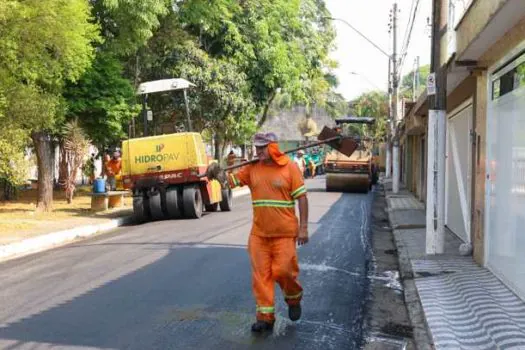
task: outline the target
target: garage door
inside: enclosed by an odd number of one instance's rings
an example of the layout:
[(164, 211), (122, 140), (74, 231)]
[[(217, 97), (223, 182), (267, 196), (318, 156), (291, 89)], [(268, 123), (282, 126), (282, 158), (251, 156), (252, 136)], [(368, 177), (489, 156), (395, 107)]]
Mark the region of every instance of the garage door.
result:
[(472, 118), (473, 108), (470, 101), (453, 112), (448, 120), (447, 137), (447, 154), (446, 177), (446, 224), (449, 229), (465, 242), (470, 243), (470, 218), (471, 168), (471, 157), (470, 134), (472, 126)]
[(510, 62), (490, 77), (487, 121), (487, 171), (485, 216), (486, 248), (486, 259), (488, 267), (492, 270), (525, 300), (525, 240), (525, 53), (518, 58)]

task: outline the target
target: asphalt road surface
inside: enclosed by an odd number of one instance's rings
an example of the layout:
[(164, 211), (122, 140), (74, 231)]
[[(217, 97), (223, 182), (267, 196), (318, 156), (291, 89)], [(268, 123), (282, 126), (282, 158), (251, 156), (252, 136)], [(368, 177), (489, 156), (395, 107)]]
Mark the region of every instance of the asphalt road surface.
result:
[(251, 221), (250, 196), (236, 198), (233, 212), (209, 214), (198, 220), (161, 221), (135, 226), (123, 227), (110, 234), (43, 253), (0, 264), (0, 349), (293, 349), (359, 349), (363, 340), (364, 307), (368, 296), (369, 282), (366, 276), (371, 259), (369, 236), (369, 222), (372, 194), (325, 193), (323, 178), (308, 181), (310, 208), (310, 244), (299, 248), (300, 280), (304, 288), (302, 320), (294, 323), (287, 319), (287, 309), (278, 290), (276, 294), (277, 320), (273, 334), (254, 336), (250, 331), (255, 309), (251, 289), (250, 268), (246, 247)]

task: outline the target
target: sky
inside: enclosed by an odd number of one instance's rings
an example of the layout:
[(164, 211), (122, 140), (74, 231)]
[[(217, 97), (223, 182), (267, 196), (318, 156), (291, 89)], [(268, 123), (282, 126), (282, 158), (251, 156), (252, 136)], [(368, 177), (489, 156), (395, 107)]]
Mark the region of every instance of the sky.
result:
[[(339, 66), (335, 71), (339, 81), (338, 91), (348, 100), (352, 99), (365, 92), (380, 89), (386, 90), (388, 79), (388, 58), (344, 23), (340, 21), (334, 21), (334, 25), (337, 31), (336, 48), (331, 54), (331, 58), (338, 62)], [(329, 10), (334, 18), (344, 19), (378, 46), (388, 53), (392, 52), (392, 38), (388, 32), (389, 16), (394, 0), (325, 0)], [(409, 73), (414, 67), (415, 56), (420, 56), (420, 66), (430, 64), (430, 47), (431, 41), (429, 28), (427, 26), (427, 17), (431, 17), (432, 0), (419, 0), (418, 11), (402, 71), (402, 75)], [(398, 51), (402, 47), (412, 3), (418, 0), (397, 0), (398, 8)]]

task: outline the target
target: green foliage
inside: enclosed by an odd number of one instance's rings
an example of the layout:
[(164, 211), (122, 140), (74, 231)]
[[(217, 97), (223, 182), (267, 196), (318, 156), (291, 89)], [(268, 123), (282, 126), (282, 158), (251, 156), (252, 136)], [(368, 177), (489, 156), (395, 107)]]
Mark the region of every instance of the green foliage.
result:
[(341, 94), (333, 92), (334, 91), (330, 90), (324, 107), (327, 111), (328, 115), (334, 118), (345, 116), (350, 112), (350, 110), (348, 102)]
[(0, 85), (7, 87), (4, 93), (7, 104), (7, 114), (10, 120), (22, 128), (32, 131), (54, 128), (61, 116), (61, 91), (66, 81), (76, 81), (89, 66), (95, 54), (91, 43), (98, 41), (97, 26), (91, 23), (90, 10), (87, 2), (83, 0), (58, 1), (54, 0), (34, 0), (22, 1), (10, 0), (3, 6), (0, 27)]
[[(190, 108), (195, 130), (209, 130), (208, 137), (225, 142), (245, 143), (264, 121), (274, 98), (287, 105), (299, 104), (325, 107), (333, 117), (345, 114), (347, 106), (342, 97), (332, 92), (338, 81), (330, 71), (336, 64), (328, 59), (335, 35), (324, 0), (24, 0), (5, 0), (0, 3), (0, 87), (0, 128), (7, 125), (27, 136), (36, 131), (55, 132), (75, 118), (98, 148), (116, 143), (125, 136), (128, 123), (139, 111), (133, 91), (140, 82), (183, 76), (197, 86), (190, 91)], [(186, 122), (181, 96), (152, 95), (147, 105), (154, 111), (155, 124)]]
[[(413, 99), (413, 82), (415, 71), (412, 71), (406, 75), (402, 79), (400, 89), (400, 96), (406, 98)], [(430, 71), (430, 65), (426, 65), (419, 68), (419, 87), (415, 95), (416, 100), (420, 94), (425, 90), (426, 86), (426, 81)]]
[(205, 1), (201, 0), (183, 1), (179, 11), (181, 25), (186, 33), (197, 38), (199, 47), (212, 57), (226, 59), (245, 73), (250, 94), (260, 116), (259, 125), (264, 123), (270, 105), (280, 92), (289, 96), (291, 103), (308, 104), (312, 103), (323, 104), (327, 99), (325, 95), (332, 85), (326, 81), (323, 68), (334, 66), (327, 58), (335, 33), (329, 20), (325, 19), (329, 14), (323, 0), (277, 0), (246, 0), (241, 2), (229, 0)]
[(161, 18), (168, 14), (172, 1), (168, 0), (92, 0), (92, 13), (101, 27), (101, 31), (102, 35), (105, 40), (104, 49), (109, 50), (116, 54), (125, 56), (133, 53), (142, 46), (154, 35), (155, 29), (159, 26)]
[(28, 85), (37, 85), (50, 92), (56, 92), (66, 80), (76, 80), (90, 64), (94, 54), (91, 43), (98, 40), (97, 26), (91, 23), (89, 6), (86, 0), (29, 0), (25, 1), (8, 0), (0, 27), (0, 69), (6, 74), (12, 75), (19, 82)]
[(122, 77), (123, 68), (119, 60), (109, 54), (99, 53), (90, 69), (75, 83), (68, 84), (64, 96), (68, 104), (67, 115), (68, 121), (78, 118), (80, 125), (84, 128), (94, 144), (100, 149), (117, 143), (126, 136), (128, 122), (140, 111), (140, 105), (136, 104), (133, 89), (129, 80)]
[(27, 174), (29, 167), (29, 163), (24, 156), (24, 150), (29, 144), (30, 140), (26, 132), (22, 129), (4, 128), (0, 128), (0, 149), (2, 150), (0, 153), (0, 179), (9, 183), (14, 186), (23, 184), (27, 178)]
[[(8, 163), (4, 158), (0, 176), (18, 179), (25, 173), (22, 162), (24, 149), (27, 145), (27, 137), (34, 134), (34, 145), (37, 150), (41, 147), (46, 150), (38, 159), (39, 175), (44, 174), (44, 178), (51, 178), (49, 136), (63, 120), (64, 107), (61, 95), (64, 85), (69, 81), (76, 81), (90, 65), (95, 53), (93, 44), (99, 43), (98, 26), (92, 22), (90, 3), (86, 0), (4, 0), (0, 6), (0, 86), (5, 88), (0, 94), (4, 100), (4, 111), (0, 120), (0, 147), (7, 149)], [(51, 208), (52, 194), (50, 183), (39, 186), (39, 207), (47, 210)], [(24, 140), (23, 144), (16, 142), (17, 138)], [(6, 169), (7, 164), (13, 170)]]
[(371, 117), (375, 118), (375, 123), (373, 127), (353, 125), (351, 127), (358, 133), (372, 138), (378, 142), (384, 141), (386, 139), (387, 129), (388, 107), (388, 97), (386, 93), (382, 91), (371, 91), (373, 92), (368, 92), (361, 95), (352, 102), (352, 114), (359, 117)]

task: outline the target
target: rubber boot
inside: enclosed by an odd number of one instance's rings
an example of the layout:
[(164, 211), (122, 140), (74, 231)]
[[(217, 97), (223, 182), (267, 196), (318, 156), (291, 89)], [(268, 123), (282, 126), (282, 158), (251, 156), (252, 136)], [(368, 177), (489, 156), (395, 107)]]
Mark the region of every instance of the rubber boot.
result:
[(296, 305), (289, 305), (289, 307), (288, 311), (290, 320), (295, 321), (299, 320), (301, 316), (302, 311), (300, 303)]
[(251, 331), (257, 333), (261, 333), (267, 331), (272, 331), (273, 329), (273, 323), (271, 323), (263, 321), (257, 320), (251, 327)]

